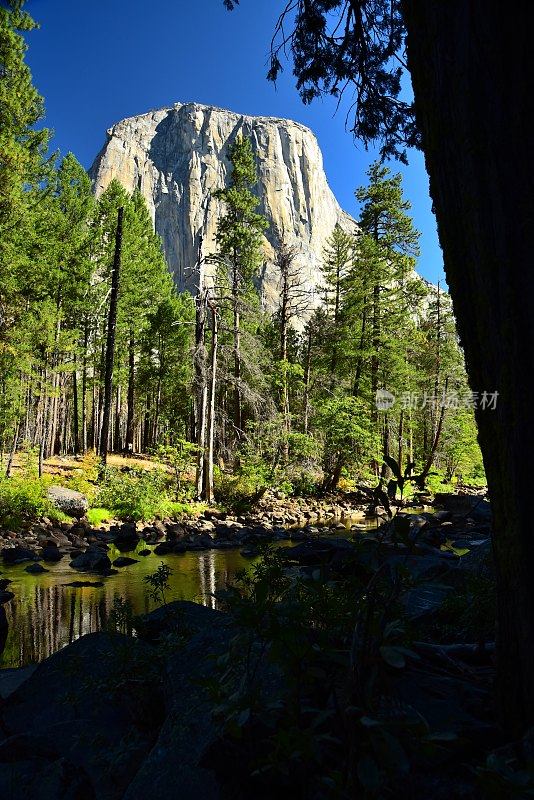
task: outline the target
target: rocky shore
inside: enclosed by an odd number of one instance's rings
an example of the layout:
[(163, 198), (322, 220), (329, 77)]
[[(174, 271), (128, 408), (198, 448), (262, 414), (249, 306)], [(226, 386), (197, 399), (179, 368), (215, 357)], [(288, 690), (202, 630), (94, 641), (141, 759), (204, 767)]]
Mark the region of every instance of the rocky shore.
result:
[[(19, 531), (0, 531), (0, 557), (6, 566), (27, 562), (26, 571), (38, 574), (46, 569), (46, 564), (68, 559), (73, 570), (104, 573), (133, 562), (123, 556), (112, 561), (107, 554), (111, 544), (124, 553), (136, 550), (139, 556), (177, 554), (189, 551), (242, 548), (243, 556), (255, 556), (261, 545), (271, 542), (306, 542), (327, 535), (348, 538), (369, 530), (365, 515), (370, 510), (359, 496), (321, 499), (287, 498), (279, 494), (273, 494), (264, 498), (252, 513), (237, 515), (213, 509), (207, 510), (195, 519), (158, 520), (148, 525), (131, 522), (116, 523), (95, 528), (82, 518), (67, 522), (55, 523), (45, 518), (34, 524), (27, 524)], [(399, 509), (393, 522), (379, 522), (387, 516), (375, 518), (377, 530), (388, 536), (397, 536), (402, 528), (418, 548), (439, 549), (446, 545), (449, 549), (471, 542), (473, 537), (489, 535), (489, 505), (485, 499), (468, 496), (442, 495), (438, 499), (442, 511), (414, 513)], [(139, 551), (140, 542), (147, 546)]]

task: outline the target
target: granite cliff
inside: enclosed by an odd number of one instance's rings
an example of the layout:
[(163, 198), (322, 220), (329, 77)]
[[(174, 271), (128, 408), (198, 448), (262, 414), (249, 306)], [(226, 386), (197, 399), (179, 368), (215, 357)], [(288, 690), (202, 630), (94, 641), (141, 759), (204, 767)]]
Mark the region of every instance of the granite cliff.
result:
[(277, 294), (278, 276), (273, 261), (273, 251), (283, 233), (290, 244), (298, 246), (298, 262), (311, 290), (319, 284), (323, 245), (337, 223), (347, 230), (354, 230), (357, 224), (340, 207), (328, 185), (317, 140), (309, 129), (292, 121), (274, 118), (245, 116), (197, 103), (179, 104), (123, 120), (108, 130), (106, 143), (90, 170), (97, 196), (116, 178), (129, 191), (139, 188), (146, 199), (157, 231), (161, 236), (168, 264), (178, 286), (192, 291), (204, 280), (209, 281), (214, 266), (201, 260), (215, 250), (215, 233), (221, 204), (213, 197), (213, 191), (225, 185), (229, 175), (228, 146), (239, 133), (251, 138), (257, 163), (259, 208), (270, 222), (265, 239), (265, 263), (260, 280), (260, 289), (267, 307), (271, 307)]

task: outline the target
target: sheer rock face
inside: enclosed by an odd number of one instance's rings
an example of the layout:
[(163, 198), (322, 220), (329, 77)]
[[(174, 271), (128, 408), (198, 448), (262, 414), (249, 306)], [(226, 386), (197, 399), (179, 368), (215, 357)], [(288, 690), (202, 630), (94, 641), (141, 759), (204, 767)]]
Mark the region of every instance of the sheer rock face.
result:
[(222, 210), (220, 202), (214, 199), (213, 192), (228, 183), (231, 167), (228, 158), (228, 147), (239, 133), (251, 138), (257, 164), (258, 182), (256, 191), (260, 200), (259, 211), (270, 221), (265, 236), (265, 263), (258, 283), (266, 308), (274, 309), (279, 289), (279, 273), (274, 263), (274, 252), (283, 234), (288, 244), (298, 247), (297, 262), (309, 288), (314, 293), (313, 306), (319, 303), (320, 267), (325, 241), (337, 223), (350, 232), (356, 230), (356, 222), (341, 209), (328, 185), (317, 140), (310, 130), (295, 122), (274, 118), (244, 116), (216, 108), (187, 102), (121, 121), (107, 131), (107, 142), (89, 171), (98, 197), (115, 177), (129, 192), (138, 187), (146, 199), (157, 231), (161, 236), (169, 267), (179, 287), (194, 292), (203, 281), (209, 285), (215, 267), (204, 259), (216, 251), (215, 238), (218, 218)]

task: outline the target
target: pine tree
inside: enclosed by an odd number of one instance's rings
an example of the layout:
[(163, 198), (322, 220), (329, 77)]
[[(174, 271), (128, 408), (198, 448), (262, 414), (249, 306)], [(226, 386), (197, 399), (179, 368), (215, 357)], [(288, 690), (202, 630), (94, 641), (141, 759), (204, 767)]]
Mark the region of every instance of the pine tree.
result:
[(224, 212), (219, 220), (217, 234), (219, 272), (222, 279), (223, 285), (227, 284), (229, 289), (233, 331), (234, 383), (234, 425), (237, 438), (241, 436), (243, 431), (242, 382), (241, 318), (246, 298), (252, 292), (252, 279), (262, 262), (262, 235), (267, 225), (265, 218), (256, 211), (260, 200), (251, 192), (257, 181), (252, 145), (249, 139), (240, 135), (229, 149), (229, 158), (232, 168), (229, 186), (215, 193), (215, 197), (224, 204)]

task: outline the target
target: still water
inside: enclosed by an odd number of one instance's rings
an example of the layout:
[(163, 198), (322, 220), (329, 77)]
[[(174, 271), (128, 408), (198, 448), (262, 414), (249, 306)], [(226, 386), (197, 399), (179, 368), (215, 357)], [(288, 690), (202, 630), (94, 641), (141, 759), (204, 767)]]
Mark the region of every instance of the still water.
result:
[[(167, 600), (191, 600), (216, 608), (214, 592), (225, 587), (239, 572), (254, 562), (240, 555), (239, 549), (205, 551), (163, 556), (153, 554), (143, 557), (134, 552), (122, 553), (115, 549), (107, 554), (112, 561), (121, 554), (139, 559), (137, 563), (118, 569), (117, 573), (106, 577), (78, 572), (69, 567), (69, 557), (65, 556), (58, 564), (43, 564), (50, 571), (36, 575), (25, 572), (26, 563), (11, 567), (1, 566), (0, 575), (13, 581), (8, 587), (16, 597), (4, 606), (9, 624), (7, 635), (0, 634), (0, 668), (13, 668), (39, 662), (80, 636), (104, 628), (116, 596), (129, 600), (135, 614), (147, 613), (156, 606), (147, 596), (144, 577), (154, 572), (162, 561), (173, 569)], [(377, 519), (360, 516), (342, 520), (347, 529), (345, 535), (356, 526), (362, 533), (377, 526)], [(76, 588), (65, 585), (77, 581), (103, 582), (102, 586)], [(331, 534), (343, 536), (343, 531), (331, 529)], [(140, 542), (137, 551), (147, 548), (146, 543)], [(326, 534), (327, 528), (334, 520), (324, 520)]]
[[(12, 580), (8, 588), (16, 597), (4, 606), (9, 625), (0, 659), (0, 668), (19, 667), (40, 661), (84, 634), (100, 630), (105, 626), (115, 598), (121, 596), (131, 602), (135, 614), (146, 613), (154, 608), (154, 603), (147, 598), (143, 577), (154, 572), (162, 560), (174, 570), (169, 580), (171, 587), (166, 600), (191, 600), (215, 607), (214, 591), (222, 588), (243, 568), (250, 565), (251, 560), (243, 558), (237, 550), (213, 550), (164, 556), (136, 556), (135, 552), (122, 554), (139, 559), (139, 563), (120, 568), (116, 574), (105, 577), (78, 572), (70, 568), (68, 555), (59, 563), (45, 565), (49, 572), (36, 575), (27, 574), (24, 569), (27, 563), (9, 567), (2, 567), (2, 577)], [(64, 585), (76, 580), (102, 582), (104, 586), (76, 588)], [(0, 638), (0, 651), (3, 643)]]

